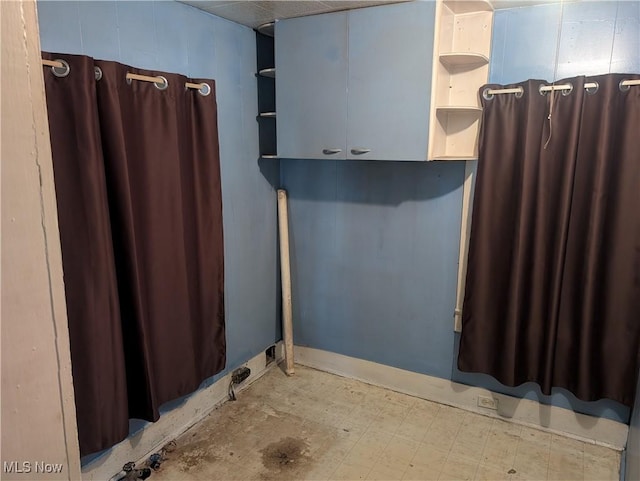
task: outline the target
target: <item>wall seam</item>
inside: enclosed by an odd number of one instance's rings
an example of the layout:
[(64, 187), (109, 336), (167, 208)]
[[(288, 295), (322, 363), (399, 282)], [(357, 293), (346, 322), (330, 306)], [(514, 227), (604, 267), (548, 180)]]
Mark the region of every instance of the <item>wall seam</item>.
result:
[(613, 30), (611, 49), (609, 60), (609, 66), (608, 73), (611, 73), (612, 62), (615, 45), (616, 37), (617, 26), (619, 17), (619, 11), (620, 1), (616, 2), (616, 13), (614, 21)]

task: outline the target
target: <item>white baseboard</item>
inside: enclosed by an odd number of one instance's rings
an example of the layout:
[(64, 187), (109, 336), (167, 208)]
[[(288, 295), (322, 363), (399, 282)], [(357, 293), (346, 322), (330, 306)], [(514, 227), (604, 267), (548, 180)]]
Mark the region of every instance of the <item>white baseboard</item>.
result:
[[(560, 407), (544, 405), (532, 400), (517, 398), (493, 392), (483, 388), (469, 386), (436, 377), (416, 373), (364, 360), (306, 347), (295, 346), (295, 361), (300, 364), (342, 376), (356, 379), (371, 384), (428, 400), (520, 424), (620, 450), (624, 449), (627, 441), (628, 425), (604, 418), (599, 418), (574, 412)], [(478, 407), (478, 396), (493, 398), (498, 401), (498, 411)]]
[[(163, 414), (157, 422), (148, 424), (145, 428), (112, 447), (108, 452), (82, 467), (82, 480), (103, 481), (116, 477), (126, 462), (131, 461), (141, 462), (148, 458), (150, 454), (157, 451), (168, 442), (183, 433), (206, 416), (213, 410), (228, 399), (228, 388), (231, 377), (231, 371), (210, 386), (197, 391), (186, 399), (183, 404), (170, 411)], [(268, 371), (276, 366), (283, 356), (282, 341), (276, 344), (276, 360), (267, 366), (264, 351), (254, 357), (242, 365), (249, 367), (252, 375), (235, 391), (240, 392)]]

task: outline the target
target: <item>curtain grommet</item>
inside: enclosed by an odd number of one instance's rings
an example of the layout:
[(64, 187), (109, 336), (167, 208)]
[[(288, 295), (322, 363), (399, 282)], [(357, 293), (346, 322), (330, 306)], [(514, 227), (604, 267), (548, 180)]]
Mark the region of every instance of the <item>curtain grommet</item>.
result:
[(168, 88), (169, 84), (168, 80), (163, 76), (157, 76), (158, 78), (162, 79), (162, 82), (154, 82), (155, 87), (159, 90), (165, 90)]
[(591, 82), (596, 85), (593, 87), (585, 87), (586, 94), (593, 95), (599, 90), (599, 83), (594, 81), (595, 82)]
[(568, 82), (569, 88), (567, 89), (562, 89), (562, 94), (563, 96), (567, 96), (571, 94), (573, 90), (573, 84), (569, 83)]
[(51, 68), (52, 73), (57, 77), (66, 77), (70, 72), (70, 67), (68, 63), (64, 60), (62, 59), (57, 59), (54, 61), (61, 63), (63, 67), (59, 67), (53, 66)]
[(494, 97), (495, 96), (491, 93), (490, 92), (491, 89), (489, 88), (485, 88), (482, 93), (482, 97), (486, 100), (488, 101), (493, 99)]
[(619, 90), (622, 92), (628, 91), (629, 90), (631, 86), (627, 84), (627, 85), (624, 84), (625, 80), (621, 80), (619, 84)]
[(524, 93), (524, 88), (522, 87), (518, 87), (519, 89), (519, 91), (514, 94), (516, 98), (522, 98)]
[(538, 88), (539, 94), (546, 97), (547, 91), (543, 90), (547, 86), (543, 84), (540, 84)]
[(203, 96), (208, 96), (211, 92), (211, 87), (206, 83), (202, 83), (200, 89), (198, 89), (199, 94)]
[(96, 66), (94, 66), (94, 72), (95, 80), (98, 81), (102, 79), (103, 75), (103, 73), (100, 67)]

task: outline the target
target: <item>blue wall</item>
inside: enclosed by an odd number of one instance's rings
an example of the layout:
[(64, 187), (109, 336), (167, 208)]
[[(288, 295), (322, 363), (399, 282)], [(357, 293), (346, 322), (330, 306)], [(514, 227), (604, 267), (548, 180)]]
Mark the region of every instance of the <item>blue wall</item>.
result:
[(273, 187), (278, 178), (278, 164), (273, 162), (258, 164), (257, 91), (255, 74), (256, 64), (255, 34), (252, 30), (179, 3), (166, 1), (124, 2), (77, 2), (39, 1), (38, 10), (42, 49), (54, 52), (84, 54), (101, 59), (117, 61), (137, 67), (180, 73), (192, 77), (215, 78), (217, 93), (224, 221), (227, 371), (248, 360), (279, 338), (276, 197)]
[[(536, 385), (529, 383), (516, 388), (503, 386), (489, 376), (462, 373), (455, 369), (459, 337), (453, 333), (453, 321), (464, 168), (464, 163), (405, 163), (281, 160), (281, 180), (290, 197), (295, 340), (298, 344), (335, 352), (459, 382), (625, 422), (629, 419), (629, 408), (608, 400), (588, 403), (577, 400), (568, 392), (557, 388), (552, 396), (543, 396)], [(495, 13), (490, 81), (498, 83), (515, 82), (529, 78), (554, 79), (556, 44), (560, 14), (562, 18), (557, 77), (624, 71), (640, 71), (639, 38), (640, 2), (582, 2), (500, 10)]]
[(631, 418), (629, 432), (626, 455), (626, 462), (625, 479), (628, 481), (635, 481), (640, 480), (640, 376), (639, 376), (637, 385), (635, 402)]
[(282, 185), (289, 191), (290, 203), (295, 343), (366, 359), (406, 369), (447, 378), (451, 375), (453, 348), (452, 316), (454, 311), (464, 163), (424, 163), (281, 160)]
[[(493, 37), (490, 71), (490, 82), (505, 84), (517, 82), (532, 78), (550, 81), (580, 75), (592, 75), (608, 73), (640, 73), (640, 1), (620, 1), (560, 3), (495, 11)], [(557, 46), (560, 21), (561, 22), (559, 50)], [(558, 60), (556, 68), (556, 51), (558, 51)]]

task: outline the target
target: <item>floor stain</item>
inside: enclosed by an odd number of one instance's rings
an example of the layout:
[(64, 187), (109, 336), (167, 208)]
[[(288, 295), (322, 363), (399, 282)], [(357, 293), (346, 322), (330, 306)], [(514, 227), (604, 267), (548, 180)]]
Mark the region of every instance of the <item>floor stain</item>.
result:
[[(294, 431), (301, 429), (305, 420), (297, 416), (281, 412), (273, 407), (253, 400), (246, 394), (237, 401), (221, 406), (206, 417), (203, 421), (186, 432), (175, 442), (171, 445), (157, 474), (166, 479), (177, 479), (180, 473), (187, 473), (195, 479), (217, 480), (225, 480), (248, 465), (253, 466), (253, 480), (280, 481), (284, 479), (299, 479), (315, 466), (313, 459), (316, 453), (322, 453), (328, 448), (323, 445), (317, 446), (318, 439), (325, 439), (317, 435), (312, 439), (295, 437)], [(279, 440), (270, 444), (262, 441), (269, 438)], [(282, 421), (286, 416), (288, 423), (283, 427)], [(332, 435), (333, 429), (325, 428)], [(280, 430), (279, 436), (272, 436)], [(330, 445), (327, 438), (326, 445)]]
[(303, 440), (290, 437), (286, 437), (274, 443), (272, 443), (260, 451), (262, 455), (262, 462), (265, 468), (271, 471), (281, 472), (294, 469), (298, 470), (311, 462), (308, 453), (308, 444)]

